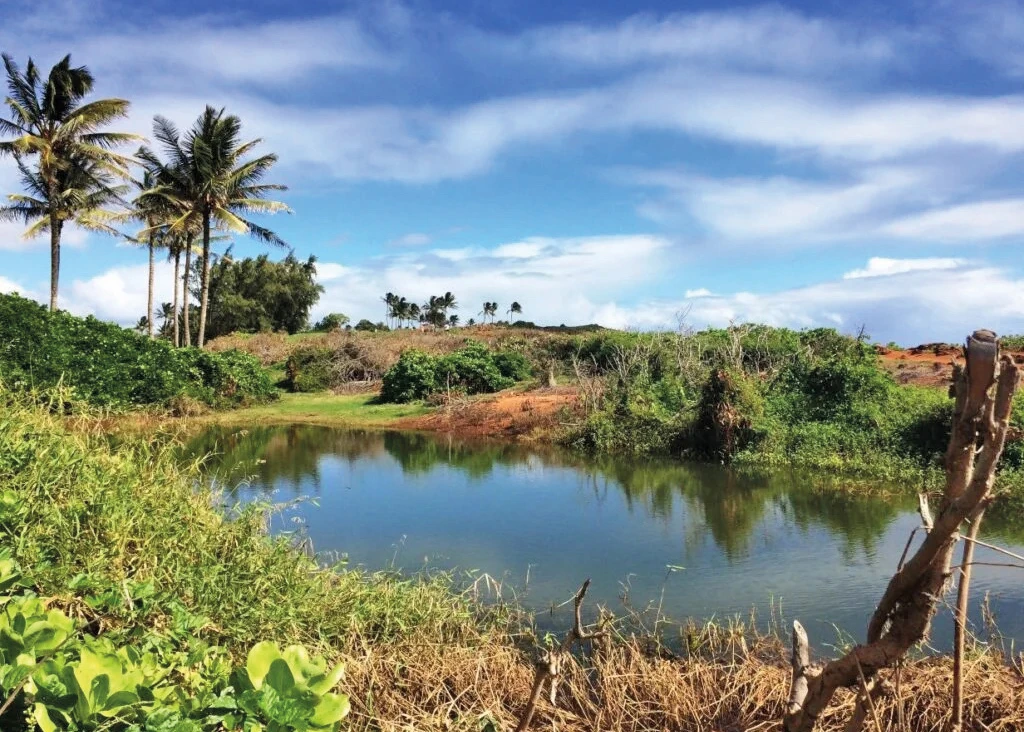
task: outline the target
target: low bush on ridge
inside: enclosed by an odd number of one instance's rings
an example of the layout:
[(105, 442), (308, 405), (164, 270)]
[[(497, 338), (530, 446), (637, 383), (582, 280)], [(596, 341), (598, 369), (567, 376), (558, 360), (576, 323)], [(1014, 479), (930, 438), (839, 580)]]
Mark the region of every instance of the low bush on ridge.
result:
[(194, 348), (175, 349), (166, 341), (152, 339), (93, 317), (79, 318), (64, 312), (51, 313), (42, 305), (16, 295), (0, 295), (0, 378), (10, 386), (26, 389), (46, 389), (60, 383), (73, 388), (75, 398), (96, 406), (125, 407), (148, 405), (166, 405), (183, 397), (214, 406), (264, 400), (273, 397), (275, 391), (269, 377), (252, 355), (238, 351), (213, 353)]

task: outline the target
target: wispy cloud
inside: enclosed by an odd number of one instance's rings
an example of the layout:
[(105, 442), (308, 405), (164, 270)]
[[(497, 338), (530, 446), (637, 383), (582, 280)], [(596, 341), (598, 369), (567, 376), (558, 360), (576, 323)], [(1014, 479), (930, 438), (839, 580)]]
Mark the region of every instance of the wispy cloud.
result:
[(957, 269), (966, 264), (966, 260), (955, 258), (935, 258), (897, 259), (881, 257), (871, 257), (865, 268), (856, 269), (843, 274), (843, 279), (856, 279), (870, 277), (881, 277), (914, 272)]

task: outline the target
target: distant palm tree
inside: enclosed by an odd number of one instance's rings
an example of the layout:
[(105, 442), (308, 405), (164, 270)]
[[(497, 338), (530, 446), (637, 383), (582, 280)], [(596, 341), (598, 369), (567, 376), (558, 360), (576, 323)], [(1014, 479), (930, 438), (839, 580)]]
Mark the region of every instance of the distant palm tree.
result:
[(171, 302), (165, 302), (161, 304), (161, 308), (155, 312), (156, 318), (159, 323), (159, 335), (162, 337), (168, 337), (173, 326), (176, 330), (176, 310)]
[(396, 307), (399, 301), (399, 297), (388, 291), (380, 300), (386, 305), (386, 321), (390, 327), (393, 320), (396, 316)]
[[(160, 168), (144, 167), (142, 177), (132, 181), (139, 194), (133, 201), (130, 215), (144, 224), (146, 228), (135, 237), (129, 237), (135, 242), (145, 241), (148, 251), (148, 272), (147, 313), (153, 313), (154, 284), (155, 263), (154, 255), (158, 240), (162, 240), (166, 233), (163, 229), (170, 223), (173, 212), (167, 200), (156, 194), (159, 184)], [(148, 323), (148, 336), (154, 337), (152, 317)]]
[(182, 139), (170, 122), (157, 118), (162, 131), (158, 136), (170, 161), (164, 168), (178, 178), (169, 194), (186, 207), (186, 211), (171, 227), (189, 231), (198, 221), (201, 225), (202, 239), (202, 258), (198, 347), (204, 346), (206, 317), (208, 310), (211, 228), (218, 225), (231, 232), (244, 233), (262, 242), (284, 247), (286, 243), (272, 231), (244, 218), (241, 214), (291, 212), (284, 203), (263, 198), (270, 191), (286, 190), (285, 186), (260, 182), (277, 161), (277, 155), (268, 154), (249, 160), (243, 160), (262, 140), (256, 139), (246, 142), (240, 141), (241, 122), (238, 117), (208, 106)]
[(517, 301), (513, 301), (507, 313), (509, 317), (509, 323), (511, 323), (511, 314), (522, 314), (522, 307)]
[(483, 309), (479, 314), (484, 317), (484, 322), (486, 322), (487, 317), (494, 317), (498, 310), (498, 303), (485, 301), (483, 304)]
[[(131, 134), (101, 131), (112, 121), (127, 116), (129, 103), (122, 99), (104, 99), (83, 103), (93, 88), (93, 77), (86, 67), (72, 67), (69, 55), (52, 67), (45, 80), (30, 57), (24, 73), (8, 54), (2, 54), (9, 92), (5, 102), (12, 114), (9, 119), (0, 117), (0, 135), (14, 137), (0, 142), (0, 157), (9, 155), (15, 158), (30, 196), (10, 196), (13, 205), (0, 208), (0, 220), (22, 220), (31, 224), (27, 237), (49, 231), (51, 263), (50, 310), (57, 310), (58, 301), (61, 238), (65, 224), (70, 220), (84, 227), (107, 231), (109, 218), (100, 214), (102, 207), (121, 195), (113, 183), (127, 176), (131, 160), (114, 152), (113, 148), (139, 138)], [(34, 159), (35, 165), (29, 168), (26, 159)]]
[(458, 326), (459, 318), (458, 314), (453, 314), (448, 317), (448, 325), (453, 328)]

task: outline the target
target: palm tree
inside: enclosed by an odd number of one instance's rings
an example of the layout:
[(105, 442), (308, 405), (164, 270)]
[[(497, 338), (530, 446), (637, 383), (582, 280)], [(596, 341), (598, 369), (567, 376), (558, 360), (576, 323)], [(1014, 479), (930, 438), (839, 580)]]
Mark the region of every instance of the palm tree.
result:
[(208, 106), (181, 140), (172, 123), (157, 117), (158, 136), (171, 163), (164, 168), (176, 178), (167, 195), (178, 202), (186, 211), (171, 228), (188, 230), (201, 223), (202, 239), (202, 258), (198, 347), (204, 344), (206, 316), (208, 307), (211, 228), (218, 225), (229, 231), (247, 234), (265, 243), (286, 247), (286, 243), (272, 231), (244, 218), (241, 214), (291, 212), (284, 203), (263, 198), (269, 191), (286, 190), (285, 186), (260, 182), (277, 160), (277, 155), (269, 154), (249, 160), (243, 159), (261, 142), (259, 138), (246, 142), (240, 140), (241, 120), (237, 117)]
[(459, 321), (459, 317), (457, 314), (453, 314), (448, 317), (448, 326), (452, 328), (457, 327)]
[(483, 304), (483, 309), (479, 314), (483, 316), (485, 323), (488, 316), (493, 317), (496, 313), (498, 309), (498, 303), (485, 301)]
[(458, 304), (454, 295), (450, 291), (444, 293), (444, 295), (439, 298), (442, 310), (446, 315), (449, 310), (458, 309)]
[(8, 196), (12, 205), (0, 206), (0, 220), (20, 221), (29, 227), (23, 236), (30, 238), (49, 231), (51, 242), (51, 287), (50, 310), (57, 310), (60, 245), (60, 235), (65, 222), (73, 221), (83, 228), (117, 236), (121, 234), (111, 224), (122, 217), (106, 207), (120, 201), (125, 188), (115, 183), (111, 176), (98, 163), (73, 158), (68, 166), (56, 172), (51, 181), (44, 178), (38, 167), (30, 168), (22, 157), (16, 157), (16, 162), (26, 194), (12, 194)]
[(164, 302), (155, 314), (159, 324), (159, 336), (167, 338), (172, 327), (176, 330), (177, 326), (176, 319), (176, 310), (171, 302)]
[(396, 295), (388, 291), (380, 300), (385, 304), (386, 320), (390, 326), (391, 319), (394, 317), (395, 306), (397, 299)]
[(509, 323), (511, 323), (511, 315), (516, 314), (522, 314), (522, 307), (517, 301), (513, 301), (507, 313), (509, 317)]
[[(17, 160), (24, 180), (31, 179), (31, 198), (10, 197), (14, 205), (3, 209), (0, 217), (10, 220), (36, 221), (26, 235), (49, 232), (51, 268), (50, 309), (56, 311), (58, 301), (61, 235), (66, 222), (72, 221), (87, 227), (97, 221), (98, 203), (106, 203), (119, 195), (111, 186), (114, 179), (127, 177), (130, 159), (113, 152), (113, 148), (139, 138), (131, 134), (101, 131), (112, 121), (128, 116), (129, 103), (122, 99), (103, 99), (82, 103), (93, 88), (94, 79), (86, 67), (72, 67), (69, 54), (54, 66), (44, 80), (31, 57), (23, 73), (10, 55), (2, 54), (9, 92), (5, 102), (11, 113), (10, 118), (0, 118), (0, 135), (14, 137), (0, 142), (0, 156), (11, 155)], [(26, 158), (33, 158), (37, 165), (29, 172), (24, 162)]]
[[(139, 194), (132, 202), (131, 216), (145, 224), (146, 229), (130, 239), (137, 243), (145, 240), (148, 251), (148, 272), (147, 313), (153, 314), (154, 280), (155, 267), (154, 254), (158, 239), (163, 239), (167, 236), (166, 227), (174, 213), (167, 200), (158, 194), (161, 167), (146, 163), (144, 156), (145, 150), (140, 150), (140, 158), (144, 161), (143, 176), (139, 179), (133, 179), (132, 183)], [(148, 334), (150, 338), (154, 337), (152, 317), (148, 324)]]

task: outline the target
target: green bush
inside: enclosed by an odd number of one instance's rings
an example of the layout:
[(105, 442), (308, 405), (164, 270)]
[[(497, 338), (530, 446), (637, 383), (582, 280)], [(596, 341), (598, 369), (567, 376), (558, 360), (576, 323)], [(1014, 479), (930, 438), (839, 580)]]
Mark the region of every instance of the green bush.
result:
[(437, 367), (436, 359), (428, 354), (416, 349), (409, 349), (402, 353), (397, 363), (384, 374), (380, 400), (387, 403), (404, 403), (424, 398), (438, 389), (436, 377)]
[(334, 370), (335, 352), (332, 348), (316, 346), (308, 346), (299, 348), (292, 352), (287, 359), (285, 368), (286, 374), (285, 383), (290, 392), (317, 392), (326, 390), (335, 385)]
[(73, 387), (75, 397), (93, 405), (108, 407), (164, 405), (179, 397), (187, 397), (211, 405), (234, 404), (271, 398), (276, 392), (269, 378), (254, 356), (236, 351), (213, 353), (193, 348), (174, 349), (167, 341), (150, 339), (127, 329), (89, 317), (78, 318), (64, 312), (51, 313), (36, 302), (13, 295), (0, 295), (0, 378), (9, 385), (28, 390), (49, 388), (59, 383)]
[(435, 360), (435, 382), (438, 390), (455, 389), (462, 390), (469, 394), (490, 393), (512, 386), (516, 381), (503, 375), (497, 364), (496, 357), (483, 343), (471, 341), (461, 349)]
[(409, 349), (403, 352), (398, 362), (385, 373), (380, 397), (382, 402), (403, 403), (425, 398), (429, 395), (451, 389), (469, 394), (490, 393), (509, 387), (530, 375), (529, 361), (521, 354), (509, 351), (492, 351), (478, 341), (469, 341), (463, 348), (439, 358), (415, 349)]

